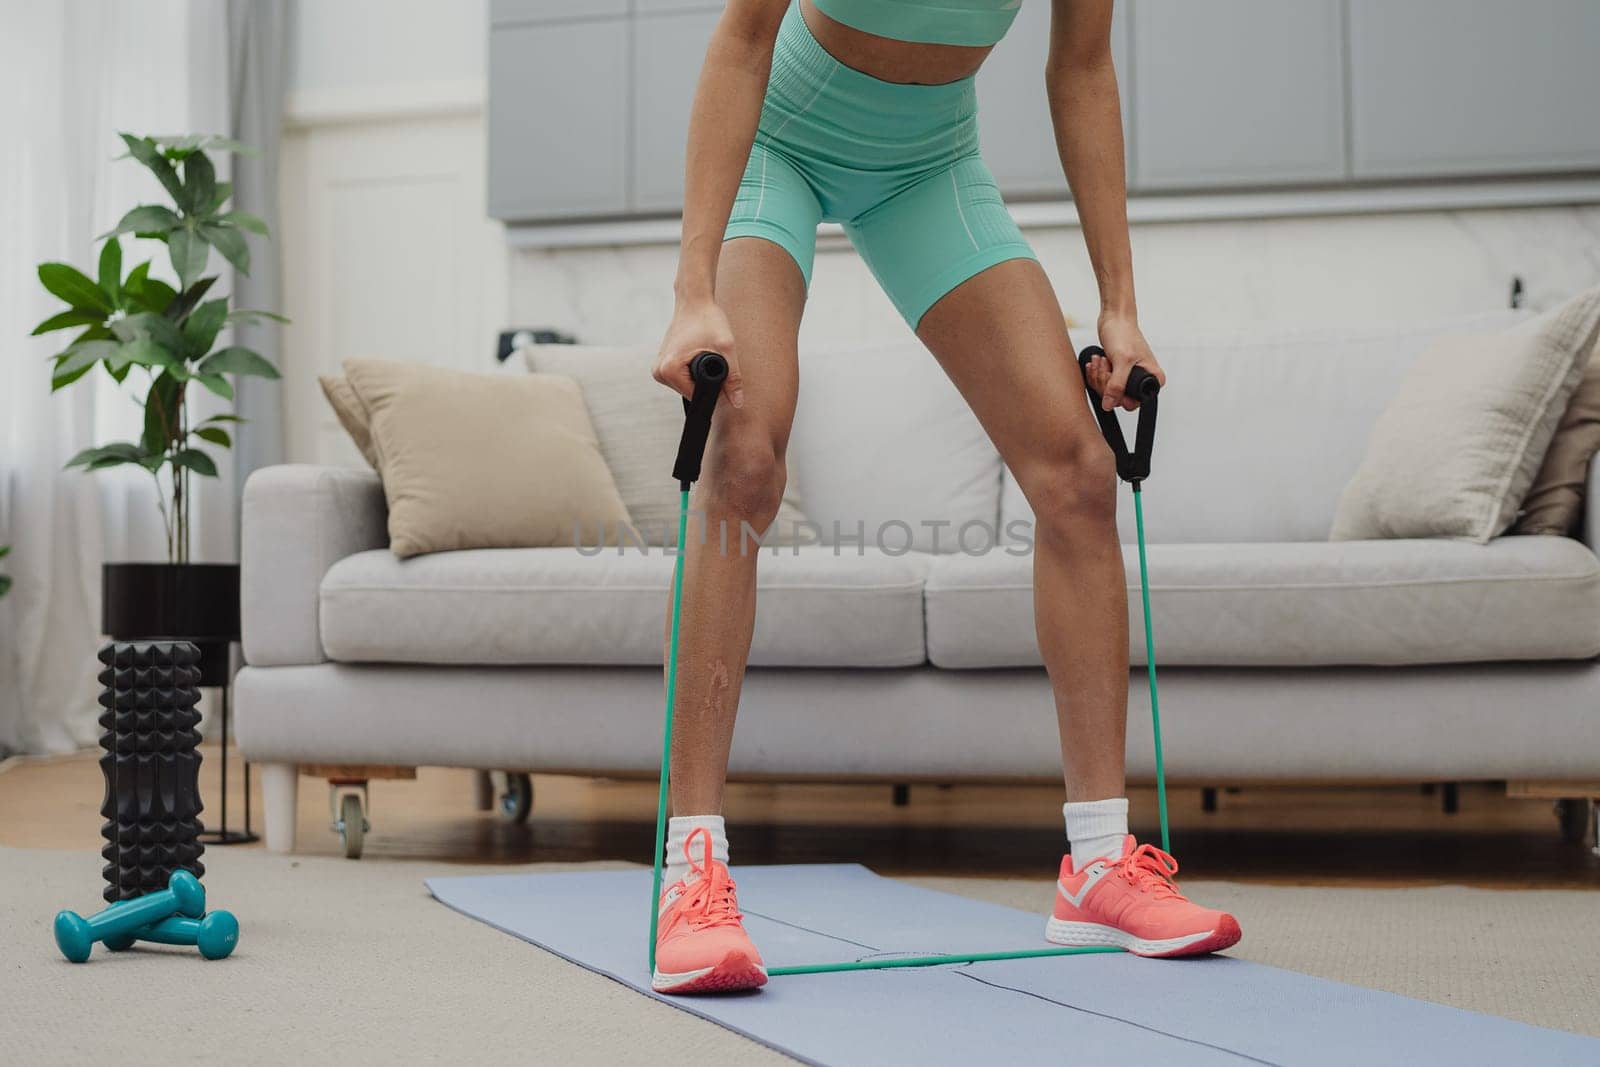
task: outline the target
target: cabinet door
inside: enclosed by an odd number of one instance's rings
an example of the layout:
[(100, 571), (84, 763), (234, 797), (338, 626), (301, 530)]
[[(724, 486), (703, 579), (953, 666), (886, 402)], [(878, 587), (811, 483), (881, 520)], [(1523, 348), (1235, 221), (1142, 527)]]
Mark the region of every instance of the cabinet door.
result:
[(515, 220), (623, 212), (626, 208), (629, 23), (628, 19), (498, 27), (491, 32), (490, 50), (489, 149), (489, 204), (492, 217)]
[(707, 45), (721, 10), (637, 16), (633, 93), (633, 208), (641, 211), (680, 210), (682, 206), (688, 117)]
[(1335, 181), (1345, 178), (1343, 29), (1340, 0), (1137, 0), (1133, 8), (1135, 131), (1134, 165), (1140, 189), (1173, 189), (1237, 185)]
[(491, 0), (490, 19), (492, 25), (510, 24), (587, 17), (621, 16), (627, 14), (630, 0)]
[[(1051, 0), (1024, 0), (1008, 34), (996, 47), (976, 76), (982, 153), (1004, 195), (1067, 195), (1067, 190), (1054, 137), (1044, 77), (1051, 27)], [(1128, 84), (1128, 22), (1120, 3), (1114, 15), (1112, 34), (1113, 57), (1123, 91), (1123, 113), (1126, 132), (1131, 111), (1126, 88)]]
[(720, 13), (725, 6), (725, 0), (633, 0), (635, 12), (641, 16), (667, 13), (696, 11)]
[(1353, 159), (1355, 176), (1362, 178), (1511, 173), (1600, 167), (1600, 4), (1592, 0), (1522, 0), (1516, 3), (1450, 0), (1350, 0)]

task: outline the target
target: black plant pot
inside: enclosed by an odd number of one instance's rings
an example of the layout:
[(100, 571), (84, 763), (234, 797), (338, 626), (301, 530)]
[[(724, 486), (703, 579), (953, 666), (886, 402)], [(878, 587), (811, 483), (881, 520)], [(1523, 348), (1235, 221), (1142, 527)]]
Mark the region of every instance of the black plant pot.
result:
[(186, 640), (200, 648), (201, 687), (227, 686), (229, 679), (229, 645), (240, 637), (240, 567), (236, 564), (105, 563), (103, 567), (102, 632), (116, 641)]

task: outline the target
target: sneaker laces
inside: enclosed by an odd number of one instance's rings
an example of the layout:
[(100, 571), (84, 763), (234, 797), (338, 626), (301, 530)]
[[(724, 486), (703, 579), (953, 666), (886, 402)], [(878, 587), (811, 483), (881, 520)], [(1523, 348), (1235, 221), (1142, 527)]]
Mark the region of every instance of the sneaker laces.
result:
[[(715, 860), (712, 835), (704, 827), (691, 831), (685, 843), (684, 854), (690, 865), (690, 875), (680, 883), (686, 886), (679, 903), (680, 910), (693, 929), (740, 925), (742, 916), (738, 910), (735, 882), (728, 876), (727, 867)], [(693, 849), (697, 838), (703, 838), (702, 858), (697, 861)]]
[(1149, 893), (1156, 899), (1170, 898), (1185, 899), (1175, 886), (1174, 878), (1179, 868), (1176, 859), (1168, 853), (1150, 844), (1143, 844), (1112, 865), (1112, 870), (1133, 886)]

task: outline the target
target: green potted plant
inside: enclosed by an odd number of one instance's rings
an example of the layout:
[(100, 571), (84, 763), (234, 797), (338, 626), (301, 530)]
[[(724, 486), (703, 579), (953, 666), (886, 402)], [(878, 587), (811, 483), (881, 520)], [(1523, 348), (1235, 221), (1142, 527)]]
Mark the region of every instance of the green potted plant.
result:
[[(12, 582), (11, 577), (0, 573), (0, 597), (3, 597), (10, 589)], [(0, 546), (0, 558), (3, 558), (9, 554), (11, 550), (11, 545)]]
[[(144, 137), (123, 133), (129, 156), (150, 170), (170, 198), (170, 204), (141, 204), (128, 211), (116, 228), (104, 235), (95, 278), (64, 263), (41, 263), (38, 278), (66, 307), (39, 325), (33, 334), (78, 329), (70, 344), (53, 357), (52, 392), (69, 386), (99, 367), (119, 384), (135, 373), (143, 396), (143, 429), (139, 439), (85, 448), (66, 465), (91, 471), (132, 464), (153, 476), (166, 535), (167, 559), (163, 562), (105, 563), (101, 628), (118, 640), (173, 638), (192, 640), (202, 648), (202, 685), (226, 683), (228, 643), (239, 636), (239, 577), (237, 564), (199, 564), (190, 559), (191, 478), (218, 475), (212, 450), (232, 446), (228, 425), (242, 420), (230, 413), (192, 421), (188, 400), (196, 385), (229, 401), (234, 397), (228, 374), (278, 379), (278, 371), (260, 354), (239, 345), (217, 346), (225, 327), (266, 318), (287, 321), (269, 312), (230, 308), (228, 297), (205, 299), (219, 277), (205, 274), (213, 248), (239, 272), (248, 274), (251, 259), (246, 234), (267, 235), (267, 225), (253, 214), (227, 209), (232, 185), (218, 179), (208, 151), (249, 151), (235, 142), (216, 136)], [(142, 261), (124, 273), (122, 235), (163, 241), (177, 286), (152, 276), (152, 261)]]

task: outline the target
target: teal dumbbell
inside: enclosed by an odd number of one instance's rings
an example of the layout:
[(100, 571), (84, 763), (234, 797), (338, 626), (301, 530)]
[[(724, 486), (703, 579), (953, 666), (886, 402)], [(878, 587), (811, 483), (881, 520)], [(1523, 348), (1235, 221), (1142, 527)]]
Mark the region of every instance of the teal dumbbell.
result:
[(57, 945), (65, 957), (72, 962), (87, 962), (94, 942), (115, 938), (119, 939), (176, 914), (197, 918), (205, 915), (205, 892), (199, 881), (189, 872), (181, 869), (173, 872), (166, 889), (117, 903), (86, 919), (69, 910), (59, 912), (54, 921), (54, 934)]
[(201, 955), (208, 960), (221, 959), (229, 956), (238, 942), (239, 924), (229, 911), (217, 910), (208, 913), (201, 919), (179, 916), (171, 916), (152, 925), (127, 934), (106, 937), (103, 944), (112, 951), (122, 951), (131, 947), (136, 941), (197, 947)]

